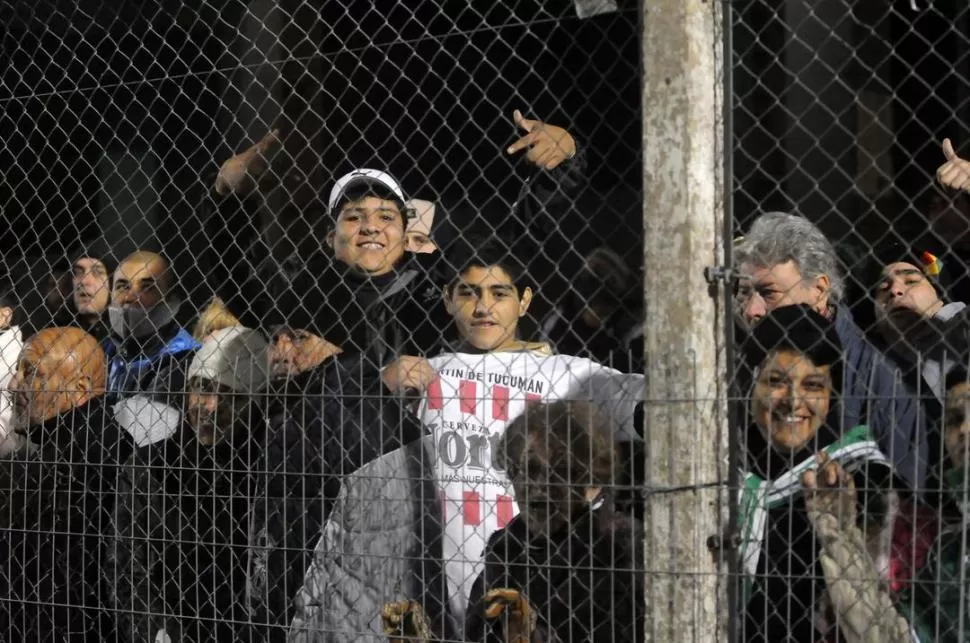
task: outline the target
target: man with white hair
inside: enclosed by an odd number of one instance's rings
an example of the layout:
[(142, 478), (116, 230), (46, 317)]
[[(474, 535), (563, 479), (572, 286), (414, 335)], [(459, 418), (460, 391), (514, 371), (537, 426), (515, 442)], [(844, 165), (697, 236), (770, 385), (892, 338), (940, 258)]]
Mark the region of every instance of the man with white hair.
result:
[(895, 465), (897, 474), (913, 489), (922, 489), (926, 475), (926, 429), (922, 414), (918, 412), (918, 403), (904, 386), (898, 367), (868, 341), (843, 302), (845, 284), (839, 260), (834, 247), (819, 229), (804, 217), (780, 212), (769, 212), (758, 217), (734, 249), (734, 263), (739, 272), (737, 312), (744, 325), (751, 328), (772, 310), (790, 305), (807, 304), (833, 323), (845, 351), (845, 373), (841, 398), (842, 426), (868, 425), (877, 437), (881, 448)]
[(248, 626), (240, 616), (247, 604), (249, 523), (263, 483), (258, 477), (265, 439), (264, 392), (269, 381), (268, 344), (261, 333), (241, 326), (215, 331), (193, 357), (187, 371), (189, 391), (185, 417), (186, 430), (138, 451), (126, 466), (117, 515), (116, 557), (110, 578), (116, 579), (116, 607), (122, 615), (119, 631), (123, 641), (184, 641), (247, 640)]

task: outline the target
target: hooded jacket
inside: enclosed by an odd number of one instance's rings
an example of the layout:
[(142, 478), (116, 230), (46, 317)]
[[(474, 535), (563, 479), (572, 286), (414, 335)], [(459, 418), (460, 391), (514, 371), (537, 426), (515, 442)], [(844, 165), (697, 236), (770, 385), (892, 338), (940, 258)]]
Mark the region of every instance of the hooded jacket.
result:
[(325, 523), (304, 583), (296, 597), (294, 615), (287, 641), (294, 643), (349, 643), (364, 640), (385, 640), (381, 622), (381, 609), (385, 603), (410, 599), (417, 600), (424, 608), (436, 640), (460, 641), (461, 626), (449, 616), (447, 587), (442, 564), (442, 520), (440, 496), (434, 481), (433, 467), (434, 447), (429, 436), (373, 460), (346, 478), (332, 511)]
[(140, 345), (130, 342), (122, 342), (113, 336), (103, 340), (102, 346), (108, 358), (108, 394), (113, 402), (141, 393), (149, 394), (154, 398), (180, 408), (173, 396), (180, 395), (185, 389), (185, 369), (191, 356), (201, 345), (191, 334), (173, 323), (160, 330), (158, 334)]
[(119, 639), (127, 642), (155, 641), (160, 632), (181, 643), (230, 640), (247, 642), (264, 640), (265, 634), (254, 623), (248, 600), (249, 523), (262, 483), (259, 461), (263, 446), (259, 428), (264, 419), (252, 418), (258, 433), (209, 447), (197, 442), (190, 428), (179, 432), (175, 437), (140, 450), (125, 464), (119, 486), (119, 500), (114, 517), (114, 555), (111, 565), (113, 582), (112, 606), (120, 612)]
[[(403, 354), (432, 356), (440, 347), (443, 334), (450, 321), (442, 303), (441, 290), (450, 273), (438, 253), (431, 255), (406, 255), (394, 271), (381, 277), (369, 278), (333, 258), (331, 252), (320, 249), (305, 257), (295, 253), (280, 261), (274, 257), (253, 215), (255, 196), (244, 200), (234, 197), (220, 198), (212, 192), (206, 200), (205, 226), (210, 240), (207, 272), (211, 287), (245, 326), (269, 330), (281, 324), (309, 330), (342, 348), (347, 353), (368, 353), (378, 362)], [(581, 153), (552, 172), (542, 172), (525, 184), (509, 221), (488, 221), (490, 228), (510, 235), (510, 239), (529, 237), (517, 233), (520, 221), (536, 239), (529, 245), (534, 256), (542, 239), (556, 229), (555, 222), (568, 197), (579, 188), (585, 165)]]
[(38, 447), (34, 454), (0, 462), (0, 504), (0, 558), (3, 568), (0, 574), (0, 641), (95, 641), (114, 640), (116, 615), (105, 606), (113, 579), (102, 566), (108, 552), (104, 535), (108, 530), (116, 496), (118, 469), (135, 448), (132, 438), (113, 421), (102, 397), (53, 418), (28, 430), (28, 438)]

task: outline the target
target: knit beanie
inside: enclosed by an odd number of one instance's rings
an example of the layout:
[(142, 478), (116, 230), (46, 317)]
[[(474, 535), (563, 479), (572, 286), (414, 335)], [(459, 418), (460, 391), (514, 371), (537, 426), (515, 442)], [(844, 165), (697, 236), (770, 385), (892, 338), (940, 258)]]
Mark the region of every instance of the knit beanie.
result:
[(260, 332), (243, 327), (237, 326), (215, 331), (203, 344), (193, 357), (188, 370), (188, 379), (201, 378), (220, 384), (238, 393), (251, 394), (263, 390), (269, 382), (269, 344)]

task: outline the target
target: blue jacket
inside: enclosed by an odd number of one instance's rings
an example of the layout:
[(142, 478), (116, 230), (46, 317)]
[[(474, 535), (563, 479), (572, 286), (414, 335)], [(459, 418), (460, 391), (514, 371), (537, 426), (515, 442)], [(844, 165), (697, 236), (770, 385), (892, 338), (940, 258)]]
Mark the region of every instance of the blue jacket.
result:
[(157, 350), (149, 354), (140, 355), (130, 360), (123, 355), (117, 343), (111, 338), (105, 339), (102, 344), (108, 359), (108, 395), (111, 402), (140, 393), (153, 394), (179, 393), (184, 390), (184, 360), (201, 346), (185, 329), (179, 328), (174, 336)]
[(902, 372), (892, 359), (881, 352), (867, 340), (863, 332), (855, 323), (848, 309), (841, 307), (836, 310), (835, 325), (844, 350), (844, 375), (842, 404), (843, 426), (869, 425), (881, 449), (894, 466), (896, 474), (913, 490), (923, 489), (926, 477), (929, 452), (927, 441), (927, 421), (917, 398), (903, 380)]

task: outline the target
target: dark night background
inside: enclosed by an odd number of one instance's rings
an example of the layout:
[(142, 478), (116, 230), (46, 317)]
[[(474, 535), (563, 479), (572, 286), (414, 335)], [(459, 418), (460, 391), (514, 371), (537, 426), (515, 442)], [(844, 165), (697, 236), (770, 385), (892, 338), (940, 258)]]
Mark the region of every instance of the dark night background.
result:
[[(569, 0), (411, 0), (379, 13), (374, 2), (306, 0), (207, 0), (199, 9), (171, 0), (1, 2), (0, 163), (0, 246), (10, 270), (20, 272), (20, 257), (56, 260), (80, 240), (106, 239), (116, 256), (139, 246), (162, 247), (187, 270), (202, 239), (196, 214), (204, 180), (210, 180), (221, 161), (281, 122), (298, 132), (286, 142), (293, 165), (317, 186), (355, 166), (388, 167), (415, 197), (478, 203), (486, 215), (513, 202), (526, 169), (500, 152), (516, 135), (510, 118), (513, 108), (570, 128), (590, 152), (590, 186), (576, 208), (592, 225), (573, 234), (583, 248), (607, 243), (638, 264), (641, 222), (638, 3), (621, 0), (618, 12), (580, 20)], [(860, 222), (875, 215), (883, 229), (913, 221), (941, 155), (937, 143), (944, 134), (966, 144), (968, 12), (960, 3), (937, 3), (913, 13), (906, 2), (879, 0), (746, 0), (734, 2), (734, 209), (739, 229), (760, 209), (798, 209), (835, 235), (879, 231)], [(890, 106), (892, 125), (880, 125), (886, 153), (879, 161), (890, 175), (858, 181), (872, 159), (851, 143), (869, 131), (859, 97), (864, 91), (868, 107), (881, 100)]]

